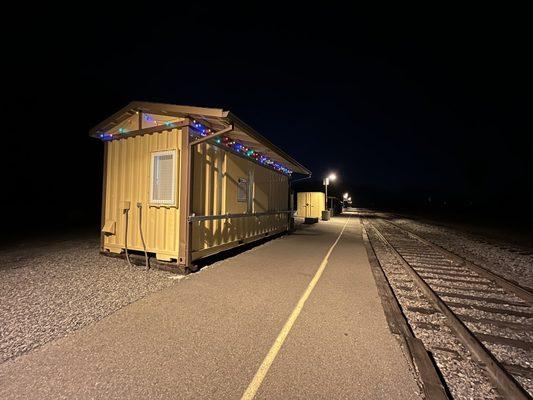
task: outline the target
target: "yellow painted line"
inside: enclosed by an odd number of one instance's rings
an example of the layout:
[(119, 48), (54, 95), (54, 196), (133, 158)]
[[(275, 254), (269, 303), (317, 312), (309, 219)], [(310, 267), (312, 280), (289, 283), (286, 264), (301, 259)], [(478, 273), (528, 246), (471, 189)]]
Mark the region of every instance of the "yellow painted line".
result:
[(328, 262), (330, 256), (333, 250), (339, 241), (348, 223), (351, 215), (347, 220), (337, 238), (328, 251), (321, 263), (317, 271), (286, 322), (255, 375), (248, 387), (241, 398), (241, 400), (252, 400), (256, 394), (285, 340), (292, 328), (302, 309), (321, 276)]

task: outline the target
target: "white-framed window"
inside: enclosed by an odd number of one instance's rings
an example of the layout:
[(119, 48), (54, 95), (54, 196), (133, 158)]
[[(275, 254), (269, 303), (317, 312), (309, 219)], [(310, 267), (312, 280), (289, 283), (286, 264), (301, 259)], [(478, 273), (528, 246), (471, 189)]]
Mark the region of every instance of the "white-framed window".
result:
[(176, 150), (170, 150), (166, 151), (160, 151), (151, 153), (151, 167), (150, 190), (150, 202), (153, 204), (172, 205), (176, 205)]

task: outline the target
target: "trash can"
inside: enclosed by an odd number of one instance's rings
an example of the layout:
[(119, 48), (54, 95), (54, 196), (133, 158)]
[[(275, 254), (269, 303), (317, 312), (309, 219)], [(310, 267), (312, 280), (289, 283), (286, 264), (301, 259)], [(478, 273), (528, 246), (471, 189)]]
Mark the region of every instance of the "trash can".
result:
[(323, 210), (322, 213), (322, 220), (324, 221), (328, 221), (330, 218), (330, 211), (328, 210)]
[(291, 234), (295, 229), (295, 220), (293, 216), (290, 216), (289, 219), (289, 228), (288, 230)]

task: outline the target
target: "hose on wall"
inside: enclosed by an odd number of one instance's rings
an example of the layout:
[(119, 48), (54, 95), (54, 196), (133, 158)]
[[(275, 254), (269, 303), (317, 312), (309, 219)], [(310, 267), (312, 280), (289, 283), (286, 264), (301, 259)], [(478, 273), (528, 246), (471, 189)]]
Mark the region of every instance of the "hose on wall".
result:
[(124, 242), (125, 252), (127, 263), (129, 267), (133, 267), (132, 266), (129, 256), (127, 244), (128, 231), (129, 211), (129, 207), (128, 209), (124, 209), (125, 217), (125, 235)]
[(138, 202), (137, 206), (139, 210), (139, 228), (141, 240), (142, 242), (145, 255), (145, 265), (146, 269), (150, 269), (149, 259), (148, 256), (145, 242), (142, 229), (142, 203)]

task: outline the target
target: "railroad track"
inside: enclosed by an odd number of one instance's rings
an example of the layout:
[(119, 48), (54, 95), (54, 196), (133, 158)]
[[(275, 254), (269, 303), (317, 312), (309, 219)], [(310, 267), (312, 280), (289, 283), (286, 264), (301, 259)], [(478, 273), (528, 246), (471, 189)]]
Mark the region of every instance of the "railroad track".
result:
[(383, 218), (363, 218), (364, 227), (381, 266), (397, 300), (415, 335), (420, 338), (433, 357), (452, 398), (497, 398), (528, 399), (533, 395), (533, 296), (530, 291), (448, 251), (407, 230)]

